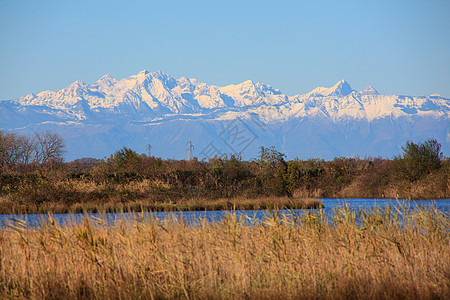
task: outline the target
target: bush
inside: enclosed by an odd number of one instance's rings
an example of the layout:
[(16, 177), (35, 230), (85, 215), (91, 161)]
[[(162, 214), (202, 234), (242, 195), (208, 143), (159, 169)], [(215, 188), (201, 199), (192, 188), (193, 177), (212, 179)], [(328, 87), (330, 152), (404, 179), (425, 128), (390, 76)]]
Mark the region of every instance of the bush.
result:
[(403, 152), (402, 158), (398, 160), (400, 175), (406, 179), (412, 182), (417, 180), (434, 171), (438, 170), (441, 166), (441, 161), (444, 155), (440, 152), (441, 146), (435, 139), (429, 139), (423, 143), (416, 144), (410, 141), (407, 142), (405, 147), (402, 146)]
[(108, 159), (107, 161), (111, 168), (114, 173), (138, 173), (139, 169), (142, 159), (135, 151), (126, 147), (124, 147), (117, 151), (112, 155)]

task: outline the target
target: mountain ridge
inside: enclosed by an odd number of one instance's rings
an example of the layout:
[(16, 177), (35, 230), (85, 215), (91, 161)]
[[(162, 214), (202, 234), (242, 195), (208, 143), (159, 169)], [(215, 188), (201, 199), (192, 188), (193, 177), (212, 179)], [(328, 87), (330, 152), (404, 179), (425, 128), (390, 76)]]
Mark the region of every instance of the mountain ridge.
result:
[[(270, 85), (250, 80), (221, 87), (200, 82), (196, 79), (183, 77), (176, 79), (160, 70), (152, 72), (144, 70), (137, 74), (118, 80), (107, 74), (92, 84), (77, 81), (58, 91), (44, 91), (37, 94), (29, 94), (13, 100), (0, 102), (0, 128), (4, 130), (28, 131), (41, 128), (65, 132), (69, 140), (71, 139), (70, 127), (76, 132), (81, 140), (83, 130), (90, 127), (100, 137), (105, 132), (113, 136), (119, 136), (114, 146), (131, 143), (130, 130), (147, 134), (151, 131), (157, 132), (163, 140), (165, 135), (186, 131), (193, 123), (198, 123), (201, 131), (205, 131), (204, 136), (224, 144), (226, 149), (235, 151), (237, 147), (229, 147), (220, 134), (228, 123), (239, 121), (251, 131), (259, 133), (258, 138), (262, 139), (260, 134), (267, 134), (260, 128), (277, 128), (278, 132), (274, 133), (272, 139), (265, 142), (281, 146), (291, 144), (288, 140), (298, 138), (285, 130), (290, 125), (296, 133), (298, 127), (311, 128), (310, 136), (318, 133), (321, 124), (331, 132), (336, 128), (341, 128), (335, 139), (345, 139), (345, 135), (353, 136), (354, 132), (367, 127), (361, 134), (378, 130), (370, 127), (386, 122), (404, 129), (405, 133), (397, 132), (398, 143), (422, 136), (439, 137), (444, 144), (444, 149), (450, 148), (449, 118), (450, 114), (450, 100), (436, 95), (424, 96), (383, 95), (370, 86), (360, 91), (353, 90), (347, 81), (341, 80), (331, 87), (318, 87), (307, 93), (288, 96)], [(434, 128), (421, 129), (413, 127), (426, 119)], [(323, 144), (331, 149), (339, 149), (338, 143), (331, 140)], [(183, 124), (188, 121), (187, 128), (171, 127), (174, 123)], [(140, 138), (136, 136), (135, 141), (151, 141), (151, 137)], [(167, 127), (166, 132), (155, 130), (156, 126)], [(336, 157), (347, 152), (336, 151)], [(201, 134), (197, 143), (202, 145)], [(184, 133), (175, 136), (186, 138)], [(297, 135), (307, 135), (300, 130)], [(294, 144), (287, 151), (293, 152)], [(377, 148), (368, 144), (368, 149)], [(110, 152), (117, 150), (110, 146)], [(348, 143), (358, 143), (356, 139)], [(108, 148), (106, 139), (104, 149)], [(380, 136), (373, 136), (374, 141)], [(71, 153), (77, 149), (69, 149)]]
[[(189, 79), (185, 77), (174, 79), (162, 71), (151, 72), (144, 70), (125, 79), (117, 80), (107, 73), (91, 85), (79, 80), (58, 92), (46, 91), (37, 94), (31, 94), (9, 101), (19, 106), (46, 106), (54, 109), (73, 110), (73, 106), (84, 100), (89, 106), (89, 110), (112, 110), (116, 109), (121, 112), (120, 107), (126, 110), (144, 113), (155, 112), (159, 115), (164, 114), (171, 114), (196, 113), (208, 110), (239, 107), (249, 109), (256, 106), (273, 105), (283, 105), (287, 107), (292, 103), (296, 103), (316, 106), (322, 104), (331, 115), (335, 115), (338, 111), (329, 111), (336, 107), (336, 100), (356, 106), (373, 103), (377, 100), (382, 103), (389, 99), (394, 104), (390, 109), (386, 108), (385, 113), (393, 112), (395, 107), (411, 106), (403, 103), (401, 96), (391, 95), (381, 95), (371, 86), (359, 92), (353, 90), (347, 81), (342, 80), (329, 88), (319, 87), (305, 94), (288, 96), (269, 85), (249, 80), (236, 84), (220, 87), (199, 82), (195, 79)], [(449, 99), (432, 95), (434, 96), (407, 96), (415, 102), (439, 102), (433, 104), (448, 110), (449, 104), (444, 102)], [(417, 106), (418, 111), (426, 112), (430, 110), (420, 110), (421, 106)], [(371, 115), (366, 117), (371, 120), (377, 116)]]

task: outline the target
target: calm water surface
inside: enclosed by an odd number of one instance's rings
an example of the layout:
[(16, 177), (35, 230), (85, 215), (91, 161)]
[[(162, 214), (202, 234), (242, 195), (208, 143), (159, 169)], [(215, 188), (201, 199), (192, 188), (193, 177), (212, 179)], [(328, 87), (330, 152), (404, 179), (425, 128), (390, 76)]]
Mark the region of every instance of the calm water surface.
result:
[[(91, 218), (95, 220), (102, 220), (106, 219), (108, 223), (113, 224), (120, 219), (127, 219), (131, 221), (135, 221), (144, 216), (154, 216), (161, 220), (165, 219), (174, 218), (181, 219), (189, 223), (195, 223), (205, 219), (209, 222), (219, 221), (231, 213), (235, 213), (238, 217), (245, 216), (255, 220), (263, 220), (271, 214), (266, 210), (239, 210), (237, 211), (202, 211), (170, 212), (142, 213), (129, 213), (87, 214)], [(387, 206), (400, 208), (407, 207), (414, 209), (417, 207), (432, 207), (445, 213), (448, 218), (450, 211), (450, 199), (434, 200), (406, 200), (384, 199), (365, 199), (361, 198), (351, 199), (338, 199), (322, 198), (321, 200), (325, 206), (324, 211), (327, 216), (332, 216), (334, 209), (347, 207), (353, 212), (357, 213), (358, 210), (362, 210), (371, 209), (375, 207), (384, 208)], [(48, 215), (44, 214), (32, 214), (28, 215), (0, 215), (0, 228), (4, 228), (9, 224), (19, 223), (25, 224), (29, 227), (37, 227), (41, 224), (45, 224), (48, 220)], [(86, 214), (54, 214), (53, 217), (60, 225), (76, 222), (83, 220)], [(281, 210), (280, 213), (301, 214), (306, 210)]]

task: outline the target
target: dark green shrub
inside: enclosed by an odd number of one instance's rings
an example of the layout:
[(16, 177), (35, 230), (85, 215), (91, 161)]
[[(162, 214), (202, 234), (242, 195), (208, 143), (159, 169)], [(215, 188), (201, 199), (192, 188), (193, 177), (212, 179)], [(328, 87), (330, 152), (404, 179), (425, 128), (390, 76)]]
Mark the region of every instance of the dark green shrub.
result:
[(110, 166), (113, 172), (118, 173), (136, 173), (139, 171), (139, 167), (142, 159), (135, 151), (126, 147), (124, 147), (117, 151), (112, 155), (108, 158), (107, 162)]
[(422, 143), (416, 144), (410, 141), (407, 142), (405, 147), (402, 147), (403, 151), (403, 156), (399, 159), (397, 159), (398, 165), (398, 171), (400, 176), (412, 182), (417, 180), (434, 171), (438, 170), (441, 166), (441, 161), (444, 155), (440, 152), (441, 146), (435, 139), (429, 139)]

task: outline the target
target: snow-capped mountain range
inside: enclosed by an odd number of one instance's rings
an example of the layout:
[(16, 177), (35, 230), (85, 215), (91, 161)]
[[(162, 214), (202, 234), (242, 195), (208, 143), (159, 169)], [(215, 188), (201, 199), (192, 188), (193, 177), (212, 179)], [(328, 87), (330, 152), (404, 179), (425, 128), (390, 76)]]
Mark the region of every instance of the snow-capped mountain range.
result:
[(175, 79), (161, 71), (151, 72), (144, 71), (118, 81), (107, 74), (91, 85), (78, 81), (57, 92), (49, 91), (24, 96), (14, 100), (0, 102), (0, 129), (30, 133), (37, 130), (50, 130), (58, 132), (65, 138), (68, 145), (67, 160), (87, 156), (105, 157), (125, 145), (139, 152), (146, 152), (150, 144), (154, 155), (172, 158), (185, 158), (186, 142), (191, 138), (195, 156), (208, 158), (221, 153), (240, 152), (247, 158), (255, 157), (259, 146), (275, 146), (290, 157), (331, 159), (336, 156), (390, 156), (399, 154), (402, 146), (408, 140), (419, 141), (429, 138), (437, 138), (447, 156), (450, 151), (450, 100), (436, 95), (419, 97), (392, 95), (381, 95), (371, 86), (356, 92), (344, 79), (330, 88), (319, 87), (307, 93), (289, 96), (266, 84), (248, 81), (235, 85), (220, 87), (199, 82), (195, 79), (182, 78)]

